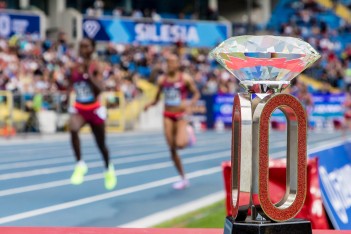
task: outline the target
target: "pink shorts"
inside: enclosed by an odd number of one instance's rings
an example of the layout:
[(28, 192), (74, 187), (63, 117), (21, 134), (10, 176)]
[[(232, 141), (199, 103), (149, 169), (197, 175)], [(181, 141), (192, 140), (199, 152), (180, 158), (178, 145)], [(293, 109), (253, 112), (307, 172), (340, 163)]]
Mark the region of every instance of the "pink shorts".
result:
[(97, 102), (90, 104), (84, 104), (78, 103), (76, 102), (73, 106), (70, 111), (71, 114), (77, 114), (81, 115), (86, 122), (93, 125), (100, 125), (104, 123), (106, 119), (107, 114), (106, 109), (105, 107), (101, 106), (99, 102)]

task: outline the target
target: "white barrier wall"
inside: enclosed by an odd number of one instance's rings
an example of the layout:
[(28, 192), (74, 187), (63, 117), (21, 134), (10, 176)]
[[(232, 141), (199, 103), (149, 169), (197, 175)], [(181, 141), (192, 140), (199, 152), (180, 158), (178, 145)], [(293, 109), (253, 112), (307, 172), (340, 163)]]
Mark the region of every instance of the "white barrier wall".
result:
[(55, 111), (49, 111), (43, 110), (39, 112), (38, 113), (39, 128), (41, 133), (55, 133), (57, 128), (57, 115)]
[(145, 112), (142, 113), (139, 120), (138, 129), (141, 130), (162, 130), (163, 128), (163, 109), (164, 105), (163, 102), (159, 102), (156, 106), (149, 108), (149, 110)]
[(82, 20), (83, 22), (82, 15), (78, 11), (72, 8), (68, 8), (70, 9), (67, 9), (59, 15), (59, 17), (61, 28), (67, 35), (69, 41), (76, 43), (82, 38)]

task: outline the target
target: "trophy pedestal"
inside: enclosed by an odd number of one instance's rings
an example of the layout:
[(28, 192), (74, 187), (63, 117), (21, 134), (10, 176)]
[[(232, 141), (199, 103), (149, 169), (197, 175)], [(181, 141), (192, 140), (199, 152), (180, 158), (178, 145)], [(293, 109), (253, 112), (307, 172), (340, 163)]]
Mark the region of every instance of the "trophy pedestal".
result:
[(248, 220), (244, 222), (237, 222), (232, 219), (232, 217), (227, 217), (225, 223), (224, 234), (271, 234), (275, 233), (294, 234), (312, 234), (311, 222), (301, 219), (291, 219), (293, 220), (278, 223), (274, 222), (262, 222), (252, 221)]

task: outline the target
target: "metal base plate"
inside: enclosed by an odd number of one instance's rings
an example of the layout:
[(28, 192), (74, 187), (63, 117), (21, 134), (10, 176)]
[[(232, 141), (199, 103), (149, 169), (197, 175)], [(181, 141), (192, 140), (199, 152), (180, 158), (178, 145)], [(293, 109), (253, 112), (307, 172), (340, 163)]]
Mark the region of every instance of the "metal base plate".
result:
[(312, 228), (310, 222), (302, 219), (294, 219), (284, 222), (279, 223), (273, 222), (256, 222), (248, 220), (244, 222), (235, 222), (231, 217), (227, 217), (225, 221), (224, 234), (272, 234), (276, 233), (293, 234), (312, 234)]

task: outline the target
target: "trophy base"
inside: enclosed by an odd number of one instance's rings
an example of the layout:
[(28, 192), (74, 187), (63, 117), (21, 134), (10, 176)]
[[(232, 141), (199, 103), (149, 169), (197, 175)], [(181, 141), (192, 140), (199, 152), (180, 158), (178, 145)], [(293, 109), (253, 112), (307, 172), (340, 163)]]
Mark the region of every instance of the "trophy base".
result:
[(244, 222), (235, 222), (231, 217), (227, 217), (225, 223), (224, 234), (269, 234), (273, 233), (296, 234), (312, 234), (312, 228), (310, 222), (302, 219), (293, 219), (289, 221), (279, 223), (273, 222), (260, 222), (252, 221), (248, 220)]

